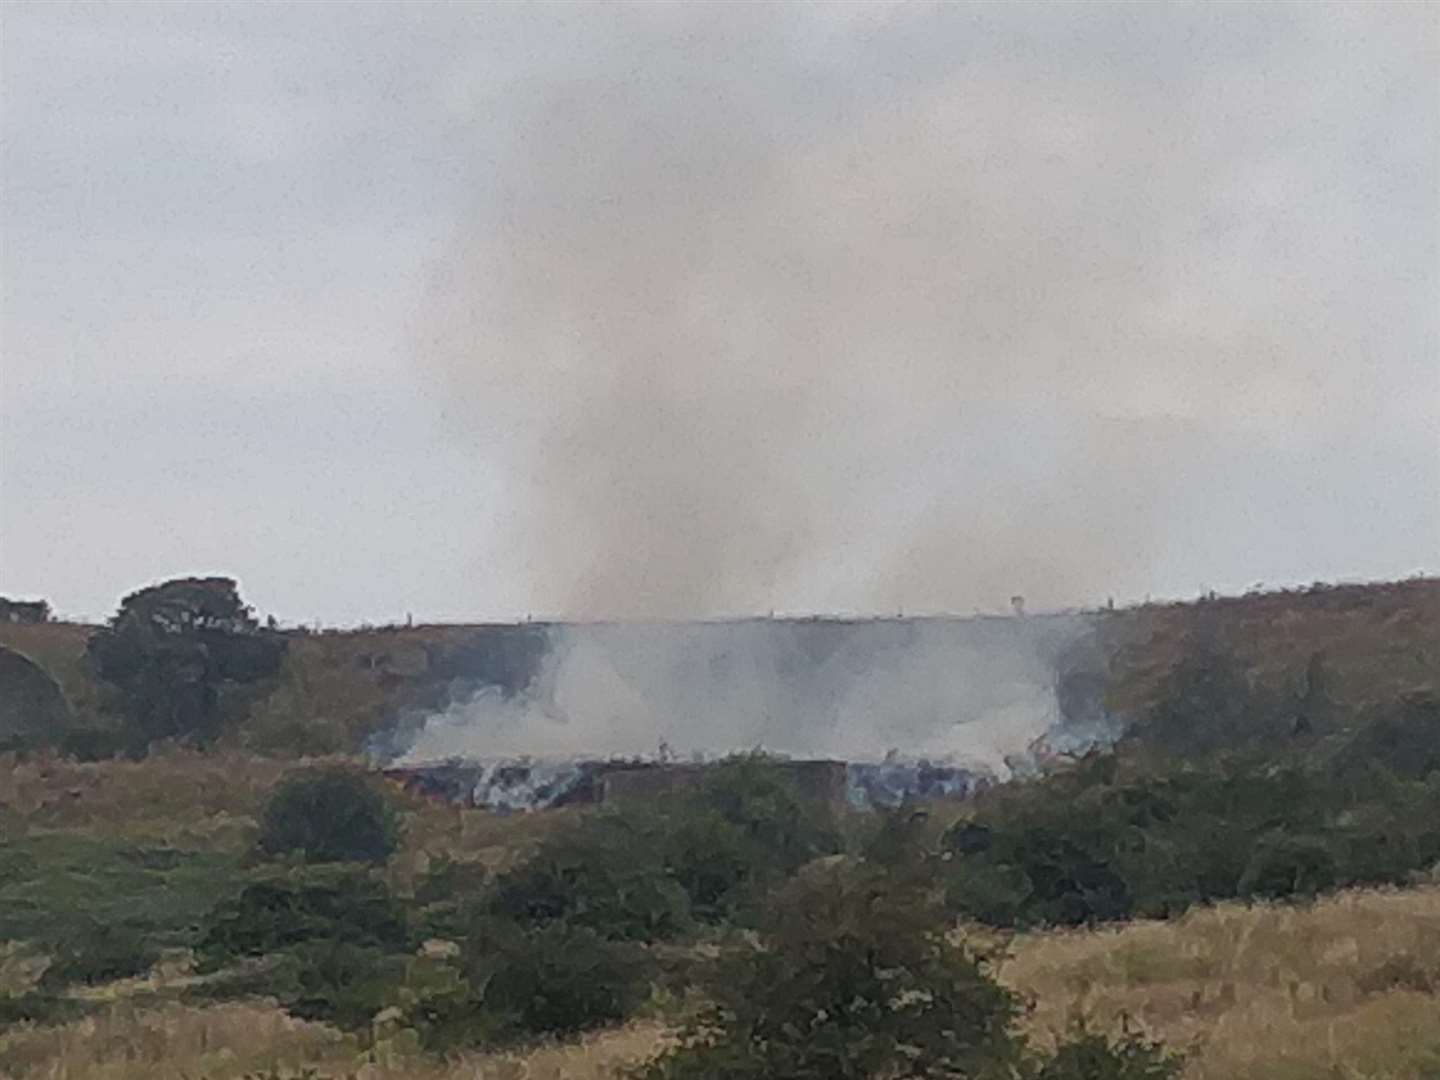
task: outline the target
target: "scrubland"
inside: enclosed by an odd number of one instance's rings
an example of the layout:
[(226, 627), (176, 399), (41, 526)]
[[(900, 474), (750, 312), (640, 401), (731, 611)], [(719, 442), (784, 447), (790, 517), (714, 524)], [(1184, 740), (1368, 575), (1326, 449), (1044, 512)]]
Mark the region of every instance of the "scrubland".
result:
[[(1440, 1076), (1440, 886), (1405, 890), (1351, 891), (1306, 906), (1222, 904), (1166, 922), (1141, 922), (1113, 928), (1016, 934), (999, 969), (1001, 980), (1034, 1003), (1026, 1025), (1041, 1040), (1082, 1020), (1099, 1027), (1129, 1022), (1190, 1054), (1185, 1080), (1411, 1080)], [(0, 1074), (20, 1080), (128, 1080), (207, 1077), (230, 1080), (268, 1071), (297, 1077), (307, 1067), (334, 1077), (503, 1080), (596, 1079), (653, 1054), (667, 1036), (663, 1023), (646, 1019), (568, 1043), (500, 1053), (463, 1053), (443, 1061), (419, 1052), (402, 1032), (388, 1037), (382, 1020), (373, 1040), (293, 1018), (262, 1000), (198, 1006), (164, 1000), (165, 981), (132, 980), (110, 988), (110, 999), (97, 1014), (56, 1026), (21, 1026), (0, 1037)]]
[[(878, 1031), (890, 1023), (885, 962), (848, 972), (851, 937), (808, 937), (830, 894), (807, 879), (815, 867), (858, 896), (876, 880), (930, 895), (924, 941), (965, 941), (988, 956), (988, 974), (973, 983), (1028, 1056), (1020, 1073), (1043, 1080), (1153, 1080), (1174, 1069), (1065, 1071), (1038, 1069), (1086, 1041), (1076, 1033), (1136, 1031), (1183, 1055), (1186, 1080), (1440, 1080), (1440, 583), (1430, 581), (1141, 609), (1107, 618), (1111, 703), (1136, 719), (1120, 749), (920, 815), (818, 819), (759, 762), (671, 799), (625, 810), (581, 808), (506, 816), (425, 800), (385, 786), (353, 754), (398, 701), (423, 698), (429, 676), (474, 644), (462, 628), (298, 637), (272, 691), (204, 748), (179, 749), (168, 739), (137, 747), (139, 759), (77, 760), (52, 747), (0, 758), (0, 1076), (22, 1080), (243, 1080), (602, 1078), (662, 1058), (657, 1076), (705, 1077), (671, 1053), (698, 1009), (721, 999), (726, 969), (762, 997), (797, 969), (808, 979), (810, 945), (831, 950), (814, 975), (832, 990), (854, 974), (879, 989)], [(308, 825), (350, 818), (326, 811), (287, 812), (303, 838), (288, 848), (266, 840), (293, 774), (320, 768), (367, 789), (386, 844), (375, 854), (316, 855)], [(11, 628), (62, 683), (78, 716), (107, 707), (84, 662), (81, 627)], [(965, 975), (963, 962), (925, 966), (904, 905), (873, 941), (899, 947), (934, 988)], [(552, 1010), (529, 1013), (486, 981), (506, 969)], [(592, 959), (629, 988), (611, 1002), (584, 993)], [(954, 1043), (946, 1012), (888, 1032)], [(865, 1046), (872, 1029), (833, 1027), (835, 997), (822, 1010), (840, 1046)], [(729, 1050), (743, 1046), (764, 1006), (731, 1023)], [(783, 1076), (826, 1077), (811, 1061)], [(900, 1076), (889, 1062), (865, 1075)], [(778, 903), (781, 923), (757, 914)]]

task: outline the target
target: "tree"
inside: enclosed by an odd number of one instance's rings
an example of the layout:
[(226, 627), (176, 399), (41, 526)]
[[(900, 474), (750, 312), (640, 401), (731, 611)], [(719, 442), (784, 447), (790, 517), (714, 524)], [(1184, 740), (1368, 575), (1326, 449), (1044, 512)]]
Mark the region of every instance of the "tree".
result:
[(276, 855), (298, 852), (308, 862), (384, 862), (396, 847), (397, 829), (396, 815), (383, 795), (363, 776), (348, 769), (327, 768), (301, 771), (283, 781), (265, 807), (258, 847), (267, 854)]
[(851, 1080), (879, 1077), (1012, 1077), (1023, 1062), (1023, 1047), (1011, 1029), (1019, 1014), (1019, 1002), (987, 972), (984, 960), (953, 939), (942, 911), (927, 890), (891, 877), (881, 868), (836, 857), (809, 867), (774, 896), (755, 949), (727, 957), (712, 989), (714, 1005), (683, 1038), (679, 1046), (636, 1075), (647, 1080)]
[(247, 690), (278, 672), (287, 643), (282, 635), (262, 628), (250, 608), (241, 601), (236, 582), (226, 577), (176, 579), (126, 595), (110, 622), (91, 636), (86, 651), (99, 676), (115, 688), (129, 749), (138, 755), (155, 740), (171, 738), (202, 744), (212, 741), (223, 727), (227, 704), (243, 701)]

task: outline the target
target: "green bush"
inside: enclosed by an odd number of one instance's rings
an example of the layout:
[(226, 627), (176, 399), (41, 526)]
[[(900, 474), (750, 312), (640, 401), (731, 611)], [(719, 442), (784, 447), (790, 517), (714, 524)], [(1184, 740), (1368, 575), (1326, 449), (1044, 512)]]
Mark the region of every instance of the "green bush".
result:
[(348, 870), (310, 871), (303, 876), (277, 877), (247, 885), (236, 895), (221, 903), (207, 916), (196, 952), (204, 969), (213, 970), (235, 960), (273, 953), (318, 941), (395, 952), (407, 950), (411, 942), (405, 910), (381, 881), (365, 873)]
[(1179, 1076), (1184, 1065), (1183, 1058), (1167, 1051), (1160, 1045), (1128, 1032), (1115, 1039), (1082, 1030), (1059, 1047), (1053, 1056), (1043, 1062), (1035, 1074), (1035, 1080), (1169, 1080)]
[(833, 858), (802, 872), (773, 898), (754, 949), (725, 958), (710, 990), (714, 1002), (685, 1033), (680, 1045), (633, 1075), (652, 1080), (827, 1080), (836, 1077), (936, 1076), (1009, 1077), (1023, 1065), (1023, 1046), (1010, 1029), (1020, 1013), (1016, 999), (990, 976), (983, 959), (951, 939), (944, 914), (928, 891), (896, 880), (881, 868)]
[(12, 1025), (27, 1023), (37, 1025), (58, 1025), (81, 1017), (88, 1011), (86, 1003), (78, 999), (41, 990), (14, 995), (0, 993), (0, 1033)]
[(268, 989), (292, 1015), (304, 1019), (322, 1021), (353, 1030), (367, 1028), (375, 1015), (395, 1000), (397, 986), (404, 977), (406, 957), (371, 946), (357, 945), (333, 939), (318, 939), (291, 947), (283, 953), (278, 970), (270, 976)]
[(397, 817), (386, 799), (367, 777), (350, 769), (327, 768), (301, 771), (283, 781), (265, 807), (258, 847), (269, 856), (297, 853), (310, 862), (384, 862), (394, 850), (397, 840)]
[(508, 922), (488, 920), (474, 927), (465, 944), (464, 966), (477, 1003), (476, 1031), (521, 1037), (571, 1034), (625, 1019), (648, 997), (649, 967), (643, 950), (631, 943), (608, 940), (587, 927), (558, 922), (528, 930)]
[(662, 850), (649, 821), (639, 821), (619, 813), (604, 813), (586, 818), (546, 840), (527, 862), (497, 877), (484, 905), (489, 914), (527, 928), (538, 928), (562, 921), (609, 939), (633, 941), (660, 940), (675, 936), (690, 925), (689, 904), (684, 890), (665, 869)]
[(160, 949), (144, 928), (124, 923), (106, 923), (90, 921), (71, 933), (57, 948), (50, 965), (44, 973), (43, 984), (48, 987), (57, 987), (78, 982), (92, 985), (141, 975), (148, 971), (159, 958)]
[(454, 860), (442, 854), (429, 866), (416, 885), (414, 899), (414, 920), (418, 936), (423, 939), (434, 938), (454, 940), (464, 936), (469, 919), (469, 913), (490, 886), (490, 872), (483, 863)]
[(544, 842), (528, 861), (495, 879), (485, 906), (489, 914), (535, 927), (562, 920), (615, 940), (656, 941), (674, 937), (690, 929), (695, 919), (714, 922), (731, 915), (814, 856), (839, 850), (839, 834), (825, 812), (803, 796), (773, 763), (752, 754), (727, 760), (702, 773), (693, 787), (643, 803), (623, 804), (582, 819)]
[(1341, 781), (1353, 778), (1370, 763), (1379, 764), (1396, 776), (1410, 780), (1420, 780), (1440, 770), (1440, 698), (1432, 694), (1415, 694), (1377, 710), (1368, 724), (1355, 734), (1336, 758), (1335, 773)]
[(1399, 777), (1374, 760), (1298, 765), (1251, 757), (1163, 764), (1122, 755), (1098, 757), (1041, 779), (987, 792), (975, 805), (971, 818), (948, 829), (941, 841), (949, 899), (954, 911), (995, 925), (1078, 924), (1134, 917), (1170, 917), (1195, 904), (1234, 898), (1306, 898), (1337, 887), (1405, 882), (1440, 858), (1440, 772), (1414, 778)]
[(1337, 879), (1336, 861), (1324, 843), (1315, 838), (1280, 835), (1266, 838), (1257, 848), (1236, 888), (1241, 896), (1271, 899), (1312, 896), (1335, 886)]
[(663, 822), (661, 848), (667, 870), (687, 893), (696, 916), (711, 922), (733, 914), (739, 906), (785, 878), (813, 858), (841, 850), (841, 840), (829, 808), (804, 795), (773, 761), (759, 754), (742, 754), (730, 758), (704, 771), (695, 787), (660, 800), (653, 813)]

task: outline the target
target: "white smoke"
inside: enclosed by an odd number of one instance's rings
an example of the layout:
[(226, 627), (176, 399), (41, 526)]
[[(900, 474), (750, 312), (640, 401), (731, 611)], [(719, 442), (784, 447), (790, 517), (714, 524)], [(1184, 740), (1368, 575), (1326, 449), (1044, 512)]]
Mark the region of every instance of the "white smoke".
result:
[(449, 759), (558, 761), (622, 757), (711, 756), (755, 748), (788, 756), (874, 762), (897, 750), (908, 758), (972, 765), (1004, 773), (1006, 756), (1020, 753), (1062, 721), (1056, 692), (1058, 664), (1089, 629), (1080, 615), (1032, 618), (877, 620), (863, 622), (754, 620), (698, 623), (617, 623), (553, 627), (551, 649), (530, 689), (511, 698), (490, 687), (430, 718), (400, 763), (413, 764)]

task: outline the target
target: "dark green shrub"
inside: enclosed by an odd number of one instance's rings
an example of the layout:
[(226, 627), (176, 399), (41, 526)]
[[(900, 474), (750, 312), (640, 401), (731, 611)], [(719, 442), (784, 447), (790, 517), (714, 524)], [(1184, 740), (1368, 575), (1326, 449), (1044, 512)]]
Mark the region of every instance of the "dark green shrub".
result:
[(1018, 1014), (1016, 999), (990, 976), (983, 959), (951, 939), (944, 914), (928, 891), (898, 881), (877, 867), (832, 858), (805, 870), (774, 897), (762, 924), (757, 948), (724, 959), (710, 992), (715, 1002), (686, 1033), (681, 1045), (634, 1075), (651, 1080), (830, 1080), (835, 1077), (934, 1076), (1011, 1077), (1022, 1062), (1022, 1047), (1010, 1029)]
[(840, 851), (841, 839), (829, 807), (804, 794), (774, 761), (759, 754), (736, 755), (703, 771), (694, 787), (660, 800), (653, 813), (661, 823), (660, 846), (668, 872), (687, 894), (697, 917), (710, 921), (725, 918), (815, 857)]
[(1166, 1051), (1163, 1046), (1127, 1032), (1114, 1039), (1082, 1030), (1060, 1045), (1054, 1055), (1042, 1063), (1034, 1080), (1169, 1080), (1179, 1076), (1184, 1065), (1184, 1058)]
[(279, 968), (270, 978), (269, 992), (277, 997), (288, 1012), (300, 1018), (327, 1022), (346, 1029), (366, 1029), (375, 1015), (394, 1000), (396, 988), (404, 977), (406, 958), (378, 948), (329, 939), (319, 939), (294, 946), (284, 951)]
[(1186, 756), (1236, 749), (1261, 734), (1254, 692), (1239, 662), (1211, 631), (1196, 634), (1166, 678), (1153, 705), (1126, 736), (1126, 740), (1167, 753)]
[(1275, 899), (1294, 897), (1309, 897), (1334, 886), (1337, 878), (1335, 859), (1323, 842), (1313, 838), (1282, 835), (1268, 838), (1257, 847), (1238, 885), (1239, 895)]
[(949, 876), (945, 895), (947, 906), (953, 911), (991, 926), (1012, 927), (1024, 923), (1030, 916), (1031, 884), (1022, 870), (1012, 865), (975, 862), (964, 865)]
[(617, 940), (663, 940), (688, 930), (694, 917), (711, 922), (727, 917), (816, 855), (836, 851), (841, 839), (824, 809), (804, 797), (772, 762), (747, 754), (702, 771), (693, 787), (641, 803), (628, 803), (582, 819), (544, 843), (527, 862), (496, 879), (486, 906), (490, 914), (534, 927), (562, 919)]
[(632, 943), (607, 940), (590, 928), (555, 922), (530, 930), (503, 921), (486, 920), (475, 926), (466, 941), (464, 955), (465, 971), (484, 1019), (477, 1021), (476, 1030), (520, 1036), (566, 1035), (623, 1020), (648, 997), (649, 967), (642, 949)]
[(484, 906), (492, 916), (511, 920), (523, 927), (541, 927), (561, 920), (595, 932), (606, 939), (638, 941), (659, 940), (675, 936), (689, 925), (689, 904), (684, 890), (665, 869), (659, 836), (654, 835), (653, 822), (615, 813), (606, 813), (582, 819), (544, 842), (528, 861), (497, 878)]
[(203, 967), (212, 970), (236, 959), (259, 956), (314, 942), (331, 942), (357, 947), (402, 952), (411, 944), (404, 909), (381, 881), (363, 873), (344, 870), (310, 873), (298, 878), (279, 877), (247, 885), (239, 894), (219, 904), (206, 919), (196, 951)]
[(1373, 760), (1302, 765), (1249, 756), (1171, 764), (1121, 755), (987, 793), (977, 801), (971, 819), (952, 827), (941, 839), (948, 895), (955, 912), (1003, 926), (1088, 922), (1135, 916), (1169, 917), (1195, 904), (1239, 897), (1308, 897), (1333, 888), (1408, 881), (1440, 859), (1440, 773), (1405, 780)]
[(302, 771), (283, 780), (265, 808), (258, 845), (261, 851), (271, 855), (298, 853), (310, 862), (384, 862), (393, 851), (397, 841), (396, 815), (384, 796), (367, 777), (352, 770), (329, 768)]
[(490, 871), (479, 862), (458, 861), (442, 855), (427, 869), (416, 886), (414, 900), (416, 933), (421, 938), (459, 939), (466, 932), (471, 910), (485, 894), (490, 884)]
[(969, 821), (955, 826), (942, 839), (942, 846), (951, 854), (948, 894), (951, 903), (962, 913), (997, 925), (1043, 923), (1072, 925), (1125, 919), (1134, 913), (1135, 900), (1126, 881), (1117, 870), (1116, 849), (1131, 830), (1123, 826), (1109, 832), (1092, 814), (1077, 820), (1068, 808), (1043, 802), (1011, 807), (1017, 812), (983, 826)]
[(433, 1052), (444, 1053), (458, 1048), (502, 1041), (515, 1032), (506, 1030), (504, 1019), (486, 1011), (475, 990), (461, 972), (447, 964), (436, 966), (418, 987), (413, 980), (406, 990), (410, 1000), (405, 1012), (402, 1024), (416, 1033), (422, 1046)]
[(1397, 777), (1417, 781), (1440, 769), (1440, 698), (1430, 694), (1416, 694), (1379, 710), (1335, 758), (1335, 773), (1343, 780), (1352, 779), (1369, 764), (1378, 764)]
[(75, 998), (41, 990), (16, 995), (0, 994), (0, 1032), (12, 1025), (23, 1023), (39, 1025), (57, 1025), (81, 1017), (88, 1011), (86, 1003)]
[(121, 923), (88, 921), (57, 946), (50, 965), (44, 973), (43, 984), (49, 988), (80, 982), (92, 985), (141, 975), (148, 971), (159, 958), (160, 949), (143, 928)]

